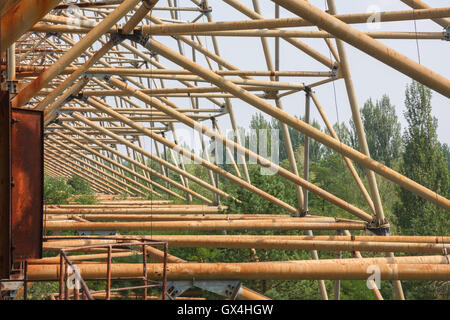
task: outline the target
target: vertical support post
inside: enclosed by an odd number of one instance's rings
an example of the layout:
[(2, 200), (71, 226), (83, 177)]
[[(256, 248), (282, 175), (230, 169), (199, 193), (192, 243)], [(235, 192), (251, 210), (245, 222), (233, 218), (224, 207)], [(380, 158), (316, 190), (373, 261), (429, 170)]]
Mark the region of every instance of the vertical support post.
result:
[[(334, 300), (340, 300), (340, 295), (341, 281), (339, 280), (335, 280), (334, 283)], [(336, 255), (338, 259), (342, 259), (342, 251), (338, 251)], [(343, 235), (342, 230), (337, 230), (336, 232), (338, 236)]]
[(27, 300), (28, 298), (28, 278), (27, 274), (28, 270), (28, 263), (26, 260), (24, 263), (24, 295), (24, 300)]
[(67, 268), (69, 265), (70, 264), (66, 263), (64, 265), (65, 269), (64, 267), (64, 300), (68, 300), (70, 299), (69, 294), (69, 289), (67, 285), (68, 279), (68, 272)]
[[(143, 269), (144, 285), (147, 286), (148, 284), (147, 264), (147, 255), (146, 246), (144, 243), (142, 248), (143, 258)], [(147, 287), (145, 287), (144, 290), (144, 300), (147, 300)]]
[(80, 299), (79, 288), (79, 283), (77, 279), (75, 282), (74, 290), (73, 288), (74, 292), (74, 300), (78, 300)]
[[(309, 160), (310, 156), (309, 155), (310, 151), (309, 144), (309, 137), (305, 135), (304, 138), (304, 179), (308, 181), (309, 179)], [(309, 88), (305, 88), (305, 120), (304, 118), (305, 123), (310, 124), (310, 107), (311, 89)], [(308, 191), (307, 189), (303, 189), (304, 195), (304, 208), (305, 210), (303, 214), (306, 215), (308, 211)]]
[[(370, 154), (362, 122), (356, 97), (356, 95), (350, 71), (344, 43), (341, 39), (336, 39), (336, 43), (340, 60), (339, 70), (344, 78), (348, 97), (352, 113), (353, 122), (354, 122), (358, 137), (358, 140), (361, 152), (370, 158)], [(376, 225), (382, 225), (385, 223), (385, 218), (375, 175), (372, 170), (366, 169), (370, 190), (376, 213)], [(337, 12), (334, 0), (327, 0), (330, 14), (335, 15)]]
[[(215, 165), (220, 166), (219, 162), (218, 164), (217, 153), (217, 143), (216, 139), (213, 139), (213, 143), (215, 144), (215, 157), (214, 161)], [(219, 180), (220, 176), (217, 172), (215, 175), (215, 184), (216, 188), (219, 188)], [(213, 116), (211, 119), (212, 125), (212, 129), (215, 131), (217, 131), (216, 122), (216, 120)], [(218, 205), (222, 204), (220, 202), (220, 196), (219, 194), (215, 194), (215, 196), (216, 204)], [(222, 150), (219, 151), (223, 151), (223, 148)]]
[(168, 251), (168, 243), (164, 243), (164, 252), (163, 273), (163, 277), (162, 296), (162, 300), (166, 300), (167, 288), (167, 269)]
[(12, 243), (11, 220), (11, 191), (12, 187), (11, 182), (12, 167), (11, 160), (11, 113), (9, 105), (9, 95), (8, 91), (0, 91), (0, 168), (0, 205), (2, 209), (0, 212), (0, 262), (0, 279), (9, 278), (12, 264), (12, 260), (11, 247)]
[[(359, 110), (356, 99), (356, 96), (349, 68), (348, 60), (343, 40), (336, 39), (337, 48), (340, 58), (340, 65), (339, 67), (344, 78), (347, 90), (349, 100), (352, 111), (353, 120), (356, 128), (361, 152), (370, 158), (370, 154)], [(370, 190), (376, 213), (376, 225), (380, 226), (386, 223), (380, 196), (379, 193), (375, 174), (372, 170), (366, 169)], [(396, 298), (400, 300), (405, 300), (400, 280), (395, 281), (393, 281)], [(337, 15), (337, 12), (334, 0), (327, 0), (329, 8), (329, 13), (333, 15)], [(388, 255), (393, 257), (393, 252)]]
[[(280, 70), (280, 63), (279, 59), (280, 55), (280, 41), (279, 37), (275, 37), (274, 42), (275, 40), (275, 70), (278, 71)], [(279, 4), (276, 4), (275, 2), (275, 18), (278, 19), (280, 15), (280, 9)], [(279, 79), (279, 77), (277, 76), (275, 78), (277, 82)]]
[[(395, 296), (397, 300), (405, 300), (405, 298), (402, 286), (400, 280), (395, 280), (393, 281)], [(390, 252), (385, 255), (392, 258), (394, 258), (394, 253), (392, 252)]]
[(8, 81), (15, 80), (16, 78), (16, 72), (15, 53), (15, 43), (13, 43), (7, 50), (7, 79)]
[(62, 300), (63, 298), (63, 291), (64, 279), (63, 281), (64, 260), (63, 256), (60, 251), (60, 264), (59, 281), (59, 300)]
[[(309, 179), (309, 158), (310, 160), (309, 152), (309, 137), (305, 135), (304, 146), (304, 178), (307, 182)], [(310, 120), (310, 106), (311, 90), (309, 87), (305, 87), (305, 120), (304, 118), (305, 123), (309, 124)], [(308, 189), (303, 189), (303, 202), (304, 208), (303, 206), (302, 216), (305, 216), (308, 212), (309, 209), (308, 204)], [(318, 280), (319, 291), (320, 291), (323, 300), (328, 300), (328, 296), (324, 280)], [(311, 250), (311, 255), (314, 260), (319, 260), (318, 252), (315, 250)], [(306, 233), (309, 236), (313, 236), (312, 230), (307, 230)]]
[(112, 250), (112, 246), (110, 245), (109, 244), (108, 249), (107, 274), (107, 283), (106, 296), (106, 300), (110, 300), (111, 288), (111, 274)]

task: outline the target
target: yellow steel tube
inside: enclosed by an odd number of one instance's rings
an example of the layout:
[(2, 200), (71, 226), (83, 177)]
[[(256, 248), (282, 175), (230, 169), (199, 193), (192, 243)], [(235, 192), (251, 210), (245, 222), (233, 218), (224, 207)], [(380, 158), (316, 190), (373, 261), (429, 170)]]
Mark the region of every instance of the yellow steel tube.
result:
[[(167, 264), (167, 276), (168, 280), (207, 280), (220, 280), (224, 279), (235, 280), (315, 280), (319, 279), (330, 280), (366, 280), (372, 273), (372, 264), (325, 263), (319, 264), (304, 264), (280, 262), (261, 262), (257, 263), (183, 263)], [(378, 264), (377, 266), (382, 280), (397, 280), (448, 281), (450, 277), (450, 265), (422, 264)], [(57, 280), (59, 276), (59, 265), (29, 265), (27, 271), (28, 279), (32, 281), (42, 279), (52, 279)], [(143, 264), (111, 264), (111, 271), (112, 277), (137, 277), (143, 274)], [(83, 279), (101, 278), (105, 276), (107, 264), (77, 264)], [(147, 273), (150, 280), (161, 280), (163, 269), (163, 264), (147, 264)]]

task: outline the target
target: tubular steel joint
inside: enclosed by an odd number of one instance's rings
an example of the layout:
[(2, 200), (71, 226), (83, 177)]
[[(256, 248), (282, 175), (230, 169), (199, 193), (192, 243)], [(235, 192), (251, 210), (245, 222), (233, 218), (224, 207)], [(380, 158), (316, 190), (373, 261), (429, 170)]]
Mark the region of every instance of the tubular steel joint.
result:
[(205, 7), (202, 6), (200, 9), (201, 12), (205, 15), (211, 14), (212, 12), (212, 8), (211, 6)]
[(448, 28), (445, 28), (443, 40), (448, 41), (450, 41), (450, 25), (448, 26), (446, 27)]
[(140, 30), (135, 30), (132, 35), (125, 35), (126, 38), (130, 40), (138, 43), (144, 47), (148, 50), (151, 57), (154, 58), (157, 56), (157, 53), (156, 53), (149, 49), (148, 43), (151, 43), (152, 40), (150, 36), (142, 34), (142, 31)]
[(52, 36), (57, 37), (59, 40), (62, 36), (62, 33), (60, 32), (47, 32), (45, 36), (47, 38), (51, 37)]
[(312, 92), (312, 89), (310, 87), (306, 86), (305, 85), (304, 90), (307, 96), (310, 96)]
[(376, 235), (381, 236), (388, 236), (390, 231), (390, 225), (386, 220), (383, 225), (377, 225), (375, 220), (374, 220), (369, 224), (367, 225), (367, 229)]
[(205, 15), (212, 13), (212, 7), (207, 5), (207, 1), (202, 1), (199, 6), (200, 11)]
[(117, 32), (111, 34), (111, 40), (115, 46), (116, 45), (117, 45), (123, 41), (123, 40), (127, 38), (125, 34), (124, 36), (121, 32), (123, 32), (119, 29)]
[(150, 0), (142, 0), (142, 3), (144, 7), (150, 10), (153, 9), (155, 1), (153, 0), (154, 1)]
[(309, 214), (309, 210), (301, 210), (303, 211), (299, 211), (299, 217), (304, 217)]
[(107, 81), (109, 81), (112, 75), (110, 74), (97, 74), (93, 73), (86, 76), (89, 78), (97, 78)]
[(338, 68), (339, 68), (337, 63), (335, 63), (332, 68), (331, 71), (331, 78), (337, 78), (338, 74)]
[[(55, 113), (57, 113), (57, 115), (65, 114), (69, 116), (73, 116), (71, 115), (75, 112), (74, 111), (64, 110), (59, 110)], [(71, 96), (72, 98), (72, 99), (76, 97)]]
[(73, 99), (77, 99), (84, 102), (87, 102), (88, 98), (89, 97), (85, 96), (82, 92), (78, 93), (77, 95), (73, 95)]

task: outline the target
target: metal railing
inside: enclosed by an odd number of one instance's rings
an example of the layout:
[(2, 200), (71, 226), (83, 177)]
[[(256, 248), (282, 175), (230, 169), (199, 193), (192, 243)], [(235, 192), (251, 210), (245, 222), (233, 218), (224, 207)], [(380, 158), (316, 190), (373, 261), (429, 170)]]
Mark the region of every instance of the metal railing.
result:
[[(111, 300), (111, 292), (143, 289), (143, 297), (146, 301), (148, 297), (146, 289), (154, 287), (162, 287), (161, 299), (166, 300), (167, 282), (167, 270), (168, 242), (146, 240), (146, 241), (135, 240), (134, 242), (111, 244), (94, 245), (75, 247), (60, 249), (59, 282), (59, 300), (70, 300), (71, 296), (76, 300), (95, 300), (94, 296), (104, 292), (107, 300)], [(67, 253), (81, 250), (86, 251), (94, 249), (101, 249), (104, 248), (107, 250), (107, 265), (105, 278), (94, 280), (106, 280), (106, 290), (90, 291), (78, 268), (70, 259)], [(113, 248), (136, 247), (141, 247), (143, 259), (142, 258), (143, 268), (143, 276), (138, 278), (112, 279)], [(163, 277), (162, 281), (149, 280), (147, 270), (148, 257), (147, 250), (148, 247), (157, 247), (162, 246), (164, 251), (163, 266)], [(130, 280), (142, 280), (145, 284), (141, 286), (132, 286), (116, 288), (110, 288), (113, 280), (119, 281)], [(72, 288), (73, 294), (68, 293)], [(74, 281), (74, 285), (71, 284), (72, 278)]]

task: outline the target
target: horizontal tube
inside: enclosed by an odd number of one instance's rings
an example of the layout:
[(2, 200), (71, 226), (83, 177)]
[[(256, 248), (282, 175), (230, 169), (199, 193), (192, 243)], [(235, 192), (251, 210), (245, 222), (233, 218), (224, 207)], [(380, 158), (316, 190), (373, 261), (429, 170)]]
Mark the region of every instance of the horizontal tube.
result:
[[(366, 280), (373, 272), (374, 263), (357, 264), (353, 265), (342, 263), (303, 264), (284, 262), (261, 262), (257, 263), (183, 263), (167, 264), (167, 280), (174, 280), (221, 280), (225, 279), (232, 280), (316, 280), (320, 279), (327, 280)], [(420, 264), (378, 264), (376, 266), (382, 280), (413, 280), (446, 281), (450, 280), (450, 265)], [(50, 279), (57, 280), (59, 276), (59, 265), (29, 265), (27, 272), (28, 280)], [(113, 263), (111, 267), (111, 274), (112, 278), (125, 277), (137, 277), (143, 274), (143, 264), (119, 264)], [(104, 278), (107, 270), (107, 264), (77, 264), (83, 279)], [(163, 264), (149, 264), (146, 269), (150, 280), (161, 280), (163, 273)]]
[(148, 222), (80, 222), (70, 222), (48, 221), (45, 224), (45, 229), (49, 231), (70, 230), (132, 230), (136, 231), (141, 230), (234, 230), (363, 230), (367, 227), (365, 223), (359, 223), (337, 222), (332, 223), (324, 222), (284, 222), (280, 221), (276, 222), (268, 221), (231, 221), (208, 221)]

